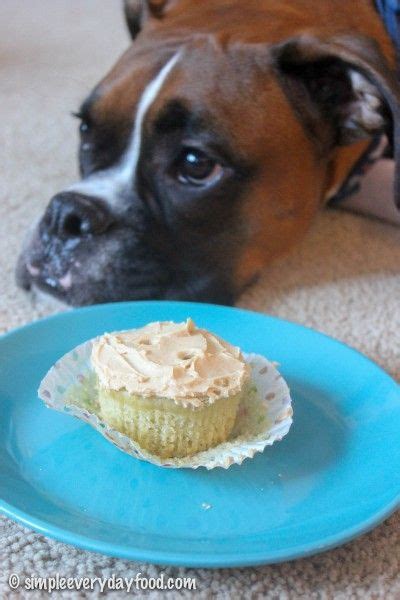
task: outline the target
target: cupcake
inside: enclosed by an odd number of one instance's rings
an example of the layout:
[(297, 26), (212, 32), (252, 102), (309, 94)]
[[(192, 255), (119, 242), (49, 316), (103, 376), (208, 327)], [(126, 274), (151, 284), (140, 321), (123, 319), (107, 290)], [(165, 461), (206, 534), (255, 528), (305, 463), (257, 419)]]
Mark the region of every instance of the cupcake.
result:
[(103, 335), (94, 341), (91, 356), (91, 363), (98, 379), (98, 400), (102, 419), (107, 425), (129, 437), (150, 453), (163, 458), (176, 458), (189, 456), (208, 449), (228, 440), (233, 428), (241, 399), (245, 393), (250, 376), (250, 367), (245, 361), (239, 349), (204, 329), (197, 328), (192, 319), (177, 324), (169, 321), (151, 323), (143, 328)]

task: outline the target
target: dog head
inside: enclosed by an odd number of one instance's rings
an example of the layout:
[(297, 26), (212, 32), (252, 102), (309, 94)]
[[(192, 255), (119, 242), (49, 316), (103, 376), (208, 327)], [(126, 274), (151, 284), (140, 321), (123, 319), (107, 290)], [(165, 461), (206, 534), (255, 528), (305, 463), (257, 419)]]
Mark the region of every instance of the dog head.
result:
[[(365, 140), (385, 132), (397, 148), (399, 92), (392, 70), (376, 43), (360, 35), (350, 38), (313, 31), (301, 32), (280, 40), (269, 40), (256, 15), (241, 12), (243, 21), (222, 9), (209, 15), (199, 2), (135, 1), (126, 1), (126, 11), (133, 44), (84, 102), (79, 112), (81, 137), (79, 157), (82, 180), (53, 197), (18, 261), (17, 280), (25, 288), (34, 285), (72, 305), (121, 300), (153, 298), (182, 299), (229, 303), (255, 278), (266, 264), (289, 248), (302, 236), (332, 187), (337, 184), (339, 160), (348, 155), (347, 166), (359, 155)], [(342, 148), (350, 143), (353, 150), (346, 156)]]

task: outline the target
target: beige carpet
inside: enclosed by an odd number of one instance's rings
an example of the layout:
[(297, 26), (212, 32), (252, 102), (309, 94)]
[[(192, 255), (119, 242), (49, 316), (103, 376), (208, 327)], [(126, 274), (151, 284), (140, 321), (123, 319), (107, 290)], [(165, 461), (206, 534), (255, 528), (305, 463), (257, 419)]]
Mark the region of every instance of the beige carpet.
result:
[[(51, 312), (51, 306), (33, 304), (29, 297), (15, 288), (13, 276), (15, 260), (24, 232), (52, 194), (75, 177), (76, 126), (69, 114), (125, 46), (127, 40), (117, 0), (0, 0), (0, 187), (0, 330), (6, 330)], [(279, 315), (314, 327), (359, 348), (400, 380), (399, 342), (400, 334), (400, 229), (360, 217), (327, 210), (321, 215), (307, 239), (292, 255), (266, 272), (261, 282), (240, 301), (241, 306)], [(400, 517), (397, 513), (371, 533), (343, 547), (315, 557), (275, 566), (229, 570), (184, 570), (184, 574), (197, 577), (197, 597), (256, 598), (400, 598)], [(1, 523), (0, 576), (0, 597), (9, 597), (5, 577), (10, 573), (44, 575), (59, 573), (66, 576), (134, 575), (138, 572), (154, 576), (161, 572), (178, 575), (182, 570), (132, 563), (78, 550), (45, 538), (4, 519)], [(28, 598), (45, 597), (39, 591)], [(63, 597), (79, 597), (68, 592)]]

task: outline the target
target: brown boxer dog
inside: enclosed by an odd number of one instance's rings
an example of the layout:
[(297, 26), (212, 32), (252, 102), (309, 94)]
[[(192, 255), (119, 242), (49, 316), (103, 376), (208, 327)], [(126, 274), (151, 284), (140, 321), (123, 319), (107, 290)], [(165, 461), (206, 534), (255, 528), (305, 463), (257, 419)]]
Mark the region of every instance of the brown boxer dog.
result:
[[(306, 231), (317, 210), (339, 189), (349, 171), (375, 135), (385, 133), (391, 141), (395, 158), (399, 157), (399, 94), (394, 47), (371, 0), (188, 0), (126, 0), (125, 9), (133, 44), (84, 102), (79, 112), (81, 139), (79, 155), (82, 180), (53, 197), (18, 262), (17, 281), (25, 288), (36, 286), (72, 305), (81, 305), (106, 301), (153, 298), (182, 299), (229, 303), (276, 257), (287, 251)], [(397, 182), (394, 195), (398, 202), (400, 195)]]

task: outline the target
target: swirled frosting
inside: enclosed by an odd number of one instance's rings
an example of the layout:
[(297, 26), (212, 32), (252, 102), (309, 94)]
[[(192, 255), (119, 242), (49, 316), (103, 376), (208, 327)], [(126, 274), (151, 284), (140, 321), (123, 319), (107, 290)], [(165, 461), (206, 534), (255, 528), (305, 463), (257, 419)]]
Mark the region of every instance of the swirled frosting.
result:
[(197, 328), (192, 320), (188, 318), (187, 322), (177, 323), (168, 321), (151, 323), (140, 329), (104, 334), (93, 343), (92, 356), (92, 364), (102, 386), (107, 389), (116, 390), (125, 390), (130, 393), (148, 397), (153, 396), (169, 398), (182, 405), (196, 407), (213, 402), (217, 399), (227, 397), (239, 392), (250, 375), (250, 367), (244, 360), (240, 350), (204, 329)]

